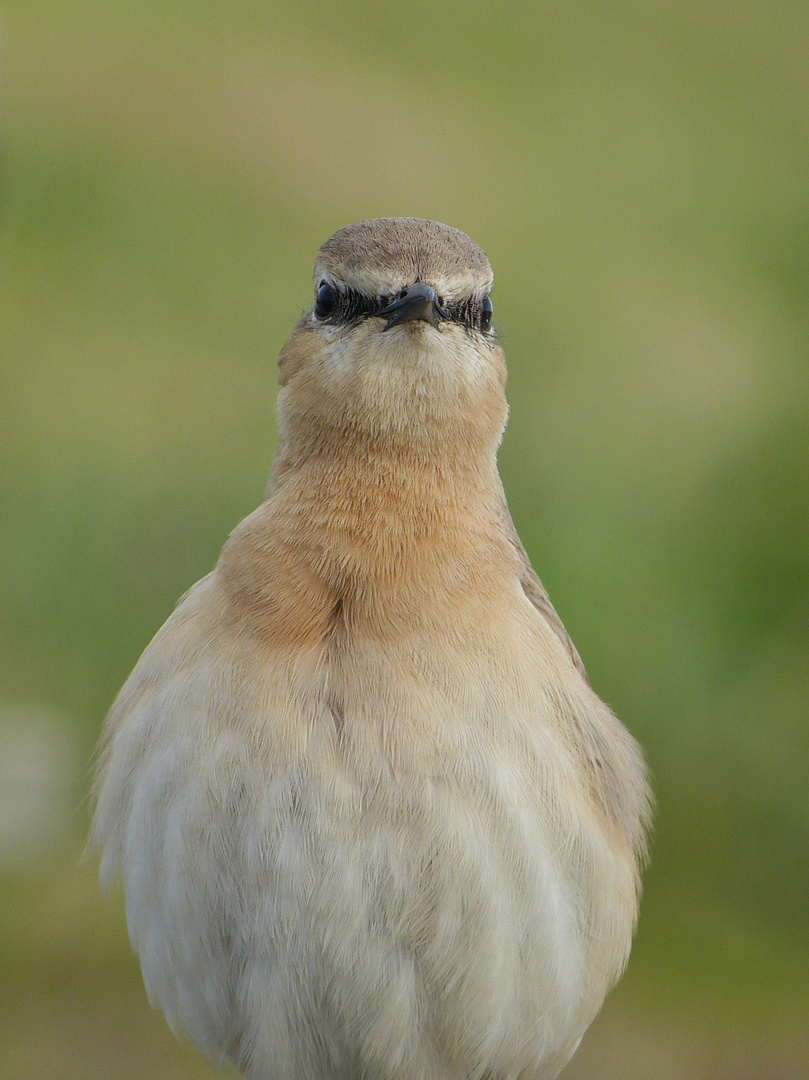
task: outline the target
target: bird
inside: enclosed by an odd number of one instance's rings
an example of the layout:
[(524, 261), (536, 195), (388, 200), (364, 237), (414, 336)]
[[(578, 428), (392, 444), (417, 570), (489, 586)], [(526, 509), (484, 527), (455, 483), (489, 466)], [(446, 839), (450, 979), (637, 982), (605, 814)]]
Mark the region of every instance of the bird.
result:
[(505, 357), (492, 323), (492, 270), (485, 252), (461, 230), (419, 218), (381, 218), (347, 226), (321, 246), (314, 270), (314, 305), (299, 321), (279, 358), (278, 444), (263, 502), (230, 533), (215, 569), (188, 591), (142, 655), (107, 716), (98, 757), (91, 843), (98, 847), (102, 883), (123, 882), (130, 939), (139, 956), (147, 993), (177, 1034), (193, 1041), (216, 1066), (235, 1066), (249, 1080), (547, 1080), (564, 1068), (626, 964), (635, 930), (652, 803), (645, 759), (639, 745), (591, 687), (581, 659), (533, 569), (509, 513), (496, 459), (507, 417)]

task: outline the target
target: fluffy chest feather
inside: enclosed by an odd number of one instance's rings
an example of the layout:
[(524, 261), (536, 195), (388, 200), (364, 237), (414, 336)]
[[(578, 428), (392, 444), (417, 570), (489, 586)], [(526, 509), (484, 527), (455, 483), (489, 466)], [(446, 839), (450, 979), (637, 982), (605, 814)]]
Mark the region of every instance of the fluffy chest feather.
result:
[[(391, 644), (372, 635), (335, 638), (322, 650), (268, 653), (239, 633), (210, 649), (212, 625), (218, 609), (216, 581), (201, 584), (149, 648), (121, 696), (96, 819), (108, 876), (124, 873), (130, 929), (151, 997), (214, 1059), (232, 1059), (252, 1077), (345, 1077), (363, 1071), (407, 1077), (494, 1075), (552, 1076), (568, 1058), (626, 958), (634, 918), (634, 863), (625, 846), (616, 849), (590, 796), (554, 690), (554, 665), (563, 662), (526, 601), (500, 622), (462, 624), (437, 643), (430, 625)], [(581, 710), (594, 709), (596, 700), (582, 683)]]

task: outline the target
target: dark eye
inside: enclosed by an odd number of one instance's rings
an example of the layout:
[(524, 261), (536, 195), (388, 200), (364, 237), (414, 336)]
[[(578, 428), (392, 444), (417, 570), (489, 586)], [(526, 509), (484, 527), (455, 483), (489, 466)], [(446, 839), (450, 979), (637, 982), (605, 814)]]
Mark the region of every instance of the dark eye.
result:
[(493, 305), (490, 297), (486, 297), (482, 302), (480, 320), (481, 330), (485, 331), (490, 330), (493, 311)]
[(318, 319), (324, 319), (332, 314), (337, 304), (337, 297), (334, 290), (326, 281), (321, 282), (317, 292), (315, 308), (315, 314)]

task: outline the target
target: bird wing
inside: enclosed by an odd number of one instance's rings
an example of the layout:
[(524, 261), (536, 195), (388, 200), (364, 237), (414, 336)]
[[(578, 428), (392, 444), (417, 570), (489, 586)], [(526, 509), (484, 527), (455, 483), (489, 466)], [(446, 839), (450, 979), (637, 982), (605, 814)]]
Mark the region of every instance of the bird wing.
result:
[(567, 651), (574, 665), (588, 684), (590, 683), (584, 664), (575, 646), (562, 621), (552, 604), (545, 588), (531, 564), (529, 557), (520, 539), (510, 514), (504, 495), (499, 509), (501, 522), (507, 537), (517, 554), (521, 564), (520, 583), (526, 596), (554, 632)]

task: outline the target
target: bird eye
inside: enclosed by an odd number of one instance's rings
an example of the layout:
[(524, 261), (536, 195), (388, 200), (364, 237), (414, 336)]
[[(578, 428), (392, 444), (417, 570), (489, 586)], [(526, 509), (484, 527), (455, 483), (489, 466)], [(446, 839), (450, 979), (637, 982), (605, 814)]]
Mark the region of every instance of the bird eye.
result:
[(325, 319), (333, 312), (337, 304), (337, 297), (334, 290), (326, 281), (321, 282), (317, 292), (315, 308), (315, 314), (318, 319)]
[(481, 314), (480, 318), (481, 330), (485, 331), (490, 330), (493, 311), (493, 306), (491, 298), (487, 296), (483, 301), (481, 307)]

